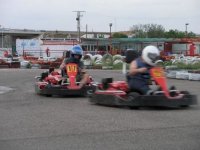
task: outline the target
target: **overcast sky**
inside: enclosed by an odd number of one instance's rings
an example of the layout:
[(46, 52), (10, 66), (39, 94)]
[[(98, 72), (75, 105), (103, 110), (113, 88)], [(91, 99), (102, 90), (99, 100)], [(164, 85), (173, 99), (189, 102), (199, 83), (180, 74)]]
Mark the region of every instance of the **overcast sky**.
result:
[(184, 24), (189, 23), (188, 28), (188, 32), (192, 31), (193, 32), (200, 34), (200, 0), (0, 0), (0, 25), (6, 28), (28, 29), (43, 30), (61, 30), (76, 31), (77, 29), (76, 15), (77, 15), (75, 11), (86, 11), (81, 13), (83, 15), (81, 18), (81, 31), (86, 31), (86, 23), (88, 27), (88, 31), (101, 31), (110, 32), (109, 23), (113, 23), (112, 31), (124, 31), (130, 30), (131, 26), (139, 24), (158, 24), (163, 26), (166, 30), (173, 29), (177, 29), (181, 31), (185, 31), (186, 25)]

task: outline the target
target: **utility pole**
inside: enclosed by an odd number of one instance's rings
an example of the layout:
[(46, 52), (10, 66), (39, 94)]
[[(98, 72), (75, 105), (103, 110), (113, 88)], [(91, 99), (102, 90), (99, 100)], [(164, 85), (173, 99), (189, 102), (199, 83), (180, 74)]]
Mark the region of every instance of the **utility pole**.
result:
[(78, 40), (80, 44), (80, 31), (81, 33), (80, 28), (80, 17), (84, 16), (80, 14), (83, 12), (86, 12), (84, 11), (72, 11), (77, 13), (76, 22), (77, 20), (77, 26)]
[(188, 31), (187, 27), (189, 24), (190, 23), (185, 23), (185, 29), (186, 37), (188, 36), (188, 32), (187, 29)]
[(86, 38), (87, 38), (88, 26), (86, 23)]
[(110, 52), (112, 55), (112, 34), (111, 29), (113, 24), (111, 23), (109, 23), (110, 31)]

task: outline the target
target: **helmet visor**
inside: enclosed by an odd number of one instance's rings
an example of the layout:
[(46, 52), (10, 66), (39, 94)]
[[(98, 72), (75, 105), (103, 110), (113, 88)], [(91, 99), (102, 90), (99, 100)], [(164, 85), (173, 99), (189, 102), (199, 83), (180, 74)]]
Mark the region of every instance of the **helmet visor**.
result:
[(152, 59), (150, 60), (154, 63), (158, 60), (160, 59), (160, 55), (159, 57), (158, 54), (154, 53), (148, 53), (147, 55), (149, 59)]

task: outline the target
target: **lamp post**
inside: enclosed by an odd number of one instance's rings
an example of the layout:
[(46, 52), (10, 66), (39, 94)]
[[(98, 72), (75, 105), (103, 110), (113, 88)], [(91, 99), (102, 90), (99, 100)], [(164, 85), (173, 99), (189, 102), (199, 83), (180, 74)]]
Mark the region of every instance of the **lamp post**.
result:
[(185, 26), (186, 37), (188, 35), (187, 28), (187, 27), (189, 24), (190, 23), (186, 23)]
[(77, 30), (78, 40), (79, 44), (81, 42), (80, 31), (81, 33), (80, 29), (81, 25), (80, 24), (80, 18), (84, 15), (81, 15), (82, 12), (86, 12), (84, 11), (72, 11), (77, 13), (76, 22), (77, 20)]
[(110, 31), (110, 53), (112, 49), (112, 34), (111, 33), (112, 23), (109, 23)]

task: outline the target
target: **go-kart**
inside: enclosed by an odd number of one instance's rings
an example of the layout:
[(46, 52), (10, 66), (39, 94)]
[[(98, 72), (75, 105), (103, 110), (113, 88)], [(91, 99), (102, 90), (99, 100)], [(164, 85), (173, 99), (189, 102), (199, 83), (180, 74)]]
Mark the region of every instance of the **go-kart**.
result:
[(66, 70), (66, 75), (64, 75), (53, 69), (55, 68), (50, 68), (49, 71), (43, 72), (40, 76), (36, 76), (35, 91), (37, 94), (42, 95), (51, 96), (55, 95), (64, 96), (86, 96), (94, 91), (96, 87), (93, 85), (93, 81), (91, 75), (88, 79), (87, 84), (81, 87), (79, 86), (80, 82), (80, 79), (77, 79), (78, 73), (78, 68), (77, 64), (73, 63), (68, 63), (65, 68)]
[(91, 95), (90, 96), (89, 101), (92, 103), (101, 105), (112, 106), (126, 106), (131, 108), (148, 107), (188, 107), (188, 106), (197, 104), (197, 99), (196, 95), (192, 95), (187, 91), (181, 91), (177, 90), (173, 85), (169, 90), (168, 88), (165, 76), (162, 67), (155, 67), (151, 69), (150, 70), (150, 74), (152, 78), (152, 82), (158, 87), (147, 94), (141, 94), (141, 92), (136, 89), (134, 90), (130, 90), (126, 81), (113, 81), (113, 79), (112, 78), (108, 78), (102, 79), (102, 82), (97, 85), (97, 90)]

